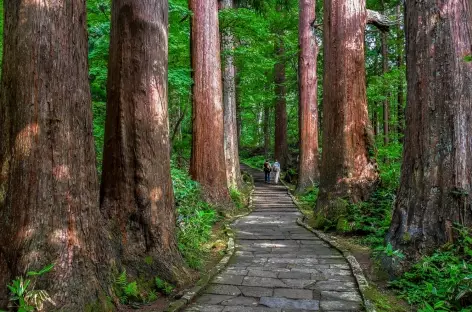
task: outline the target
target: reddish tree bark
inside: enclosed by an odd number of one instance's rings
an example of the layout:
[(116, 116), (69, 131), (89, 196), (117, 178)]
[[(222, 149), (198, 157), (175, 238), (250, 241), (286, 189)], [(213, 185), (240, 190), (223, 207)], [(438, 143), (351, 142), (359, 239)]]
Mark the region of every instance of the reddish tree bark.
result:
[(289, 158), (287, 135), (287, 123), (286, 100), (285, 71), (285, 52), (283, 40), (280, 36), (275, 39), (275, 54), (277, 62), (274, 66), (274, 76), (276, 101), (275, 104), (275, 159), (279, 161), (281, 168), (286, 168)]
[(395, 248), (400, 249), (411, 258), (416, 259), (422, 254), (430, 252), (454, 238), (453, 230), (454, 222), (468, 227), (472, 227), (472, 213), (470, 209), (472, 188), (472, 122), (472, 63), (463, 59), (471, 54), (472, 39), (470, 35), (472, 31), (471, 4), (468, 0), (450, 1), (410, 1), (406, 1), (407, 73), (408, 88), (407, 97), (406, 128), (401, 181), (392, 222), (387, 239)]
[(208, 200), (217, 204), (225, 203), (229, 200), (224, 149), (224, 122), (222, 88), (222, 82), (217, 1), (195, 0), (189, 0), (189, 6), (193, 13), (191, 20), (191, 42), (192, 64), (194, 85), (192, 89), (193, 99), (193, 130), (192, 153), (190, 168), (190, 173), (193, 179), (201, 183), (205, 195)]
[(318, 127), (317, 83), (317, 59), (318, 49), (312, 24), (315, 22), (315, 0), (300, 0), (299, 38), (300, 51), (299, 56), (299, 92), (300, 96), (299, 109), (300, 152), (299, 175), (296, 192), (301, 193), (305, 191), (307, 187), (313, 186), (315, 181), (319, 179)]
[(318, 227), (322, 225), (326, 219), (336, 220), (340, 214), (345, 213), (346, 206), (340, 198), (353, 202), (357, 202), (368, 198), (377, 183), (378, 177), (377, 167), (372, 155), (373, 143), (372, 131), (368, 117), (366, 95), (366, 89), (364, 55), (364, 34), (366, 23), (365, 0), (359, 0), (346, 2), (341, 0), (324, 0), (324, 50), (325, 56), (324, 89), (323, 151), (322, 156), (320, 190), (315, 212), (317, 217)]
[[(175, 214), (172, 183), (170, 173), (169, 128), (167, 108), (167, 24), (168, 6), (166, 1), (152, 1), (114, 0), (112, 4), (112, 16), (108, 84), (107, 112), (101, 194), (101, 209), (111, 222), (115, 240), (114, 245), (118, 253), (117, 257), (130, 274), (141, 274), (145, 271), (147, 276), (159, 276), (174, 283), (181, 284), (188, 280), (188, 272), (178, 251), (175, 235)], [(151, 257), (153, 261), (143, 261), (147, 257)]]
[[(242, 185), (242, 179), (239, 161), (238, 140), (237, 115), (236, 104), (236, 71), (233, 54), (234, 46), (234, 37), (230, 29), (227, 29), (221, 33), (222, 48), (225, 52), (223, 59), (223, 95), (224, 117), (224, 135), (225, 147), (226, 173), (228, 181), (228, 187), (233, 188), (240, 188)], [(220, 9), (230, 9), (234, 8), (234, 0), (220, 0)]]
[[(241, 145), (241, 131), (242, 127), (241, 112), (241, 107), (240, 98), (238, 95), (238, 88), (240, 79), (237, 74), (237, 72), (235, 73), (236, 87), (236, 118), (237, 132), (238, 152)], [(237, 70), (236, 67), (235, 70)]]
[(54, 310), (69, 311), (85, 311), (86, 307), (99, 309), (105, 306), (109, 283), (109, 247), (104, 221), (99, 209), (98, 182), (95, 164), (95, 152), (92, 131), (91, 99), (88, 80), (86, 10), (85, 0), (71, 1), (60, 0), (48, 3), (29, 1), (5, 0), (4, 55), (3, 61), (0, 106), (0, 255), (0, 283), (2, 291), (11, 278), (22, 276), (29, 270), (37, 270), (46, 265), (54, 264), (53, 270), (40, 278), (35, 289), (45, 289), (56, 303)]

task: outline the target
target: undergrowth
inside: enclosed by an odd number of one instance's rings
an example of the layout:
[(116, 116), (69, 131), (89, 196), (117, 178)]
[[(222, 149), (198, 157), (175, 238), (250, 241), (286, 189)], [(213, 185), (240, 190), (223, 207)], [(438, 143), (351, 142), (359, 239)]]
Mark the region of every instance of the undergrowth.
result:
[(210, 250), (203, 245), (210, 240), (213, 226), (220, 218), (215, 208), (203, 200), (200, 185), (191, 179), (186, 171), (173, 167), (171, 171), (178, 215), (177, 220), (178, 229), (177, 234), (178, 247), (184, 258), (189, 266), (194, 269), (200, 269), (203, 261), (207, 256)]
[(154, 278), (151, 282), (145, 282), (141, 280), (129, 281), (126, 270), (115, 277), (113, 287), (115, 295), (119, 298), (120, 302), (123, 304), (139, 307), (140, 304), (154, 302), (161, 294), (166, 295), (170, 295), (176, 287), (158, 277)]
[(230, 196), (237, 210), (243, 209), (245, 206), (244, 196), (239, 190), (235, 188), (231, 188), (230, 191)]
[[(210, 204), (204, 201), (199, 183), (192, 181), (186, 170), (177, 168), (173, 165), (171, 171), (176, 202), (176, 208), (178, 213), (177, 220), (177, 225), (178, 229), (177, 234), (178, 247), (184, 258), (189, 266), (194, 269), (201, 269), (204, 260), (208, 258), (210, 251), (213, 246), (209, 243), (212, 236), (212, 230), (215, 223), (224, 219), (216, 208)], [(247, 194), (235, 189), (230, 189), (230, 195), (234, 205), (235, 210), (230, 213), (236, 213), (246, 207), (248, 202)]]
[(472, 311), (472, 239), (470, 230), (458, 227), (459, 238), (454, 245), (449, 244), (437, 251), (432, 255), (423, 258), (401, 277), (391, 283), (392, 287), (397, 288), (402, 298), (405, 298), (410, 304), (421, 307), (418, 311), (424, 312), (437, 311), (455, 311), (468, 312)]
[(360, 243), (368, 246), (372, 248), (377, 248), (384, 245), (384, 239), (390, 225), (395, 196), (396, 191), (399, 185), (401, 165), (402, 145), (398, 143), (392, 143), (386, 147), (380, 146), (377, 151), (377, 161), (380, 173), (380, 185), (367, 201), (354, 204), (349, 204), (348, 210), (347, 221), (348, 226), (345, 230), (345, 232), (361, 236)]
[(37, 278), (49, 272), (54, 268), (54, 264), (50, 264), (38, 271), (28, 271), (25, 276), (20, 276), (13, 280), (12, 280), (11, 284), (7, 285), (10, 295), (8, 307), (20, 312), (25, 312), (42, 311), (45, 304), (49, 303), (54, 306), (55, 302), (51, 298), (47, 291), (36, 289)]

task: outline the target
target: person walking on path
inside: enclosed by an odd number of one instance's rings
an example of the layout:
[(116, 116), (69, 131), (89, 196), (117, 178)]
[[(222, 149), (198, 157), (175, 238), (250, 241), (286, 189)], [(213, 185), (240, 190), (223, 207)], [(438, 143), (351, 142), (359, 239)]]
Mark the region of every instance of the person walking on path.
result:
[(264, 164), (264, 168), (262, 169), (264, 169), (265, 177), (265, 183), (270, 183), (270, 175), (271, 169), (272, 169), (270, 164), (268, 160), (266, 160)]
[(274, 180), (275, 184), (278, 184), (280, 173), (280, 164), (276, 159), (275, 162), (274, 162), (272, 170), (275, 172), (275, 176)]

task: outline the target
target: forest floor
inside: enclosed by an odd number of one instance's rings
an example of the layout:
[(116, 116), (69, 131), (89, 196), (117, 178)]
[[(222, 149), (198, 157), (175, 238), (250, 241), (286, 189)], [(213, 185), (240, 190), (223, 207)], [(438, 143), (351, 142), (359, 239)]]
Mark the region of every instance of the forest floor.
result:
[(301, 214), (287, 193), (287, 189), (281, 185), (265, 184), (262, 172), (251, 170), (256, 186), (253, 199), (255, 209), (251, 214), (236, 221), (232, 226), (236, 233), (236, 251), (228, 267), (213, 279), (204, 292), (186, 311), (219, 312), (243, 311), (248, 312), (313, 311), (336, 311), (343, 310), (358, 311), (362, 310), (362, 301), (356, 284), (348, 263), (340, 253), (310, 232), (297, 225), (296, 220)]

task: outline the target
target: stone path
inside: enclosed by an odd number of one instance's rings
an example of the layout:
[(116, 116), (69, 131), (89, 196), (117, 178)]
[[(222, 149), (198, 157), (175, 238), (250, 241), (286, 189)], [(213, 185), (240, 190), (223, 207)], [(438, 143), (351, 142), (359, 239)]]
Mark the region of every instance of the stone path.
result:
[(184, 311), (215, 312), (267, 312), (312, 311), (363, 311), (361, 298), (354, 278), (347, 262), (338, 251), (334, 249), (310, 232), (296, 224), (296, 219), (300, 214), (282, 185), (265, 184), (262, 172), (251, 170), (255, 181), (254, 203), (255, 209), (253, 213), (235, 222), (233, 228), (236, 232), (236, 248), (235, 253), (228, 267), (215, 277), (200, 297)]

